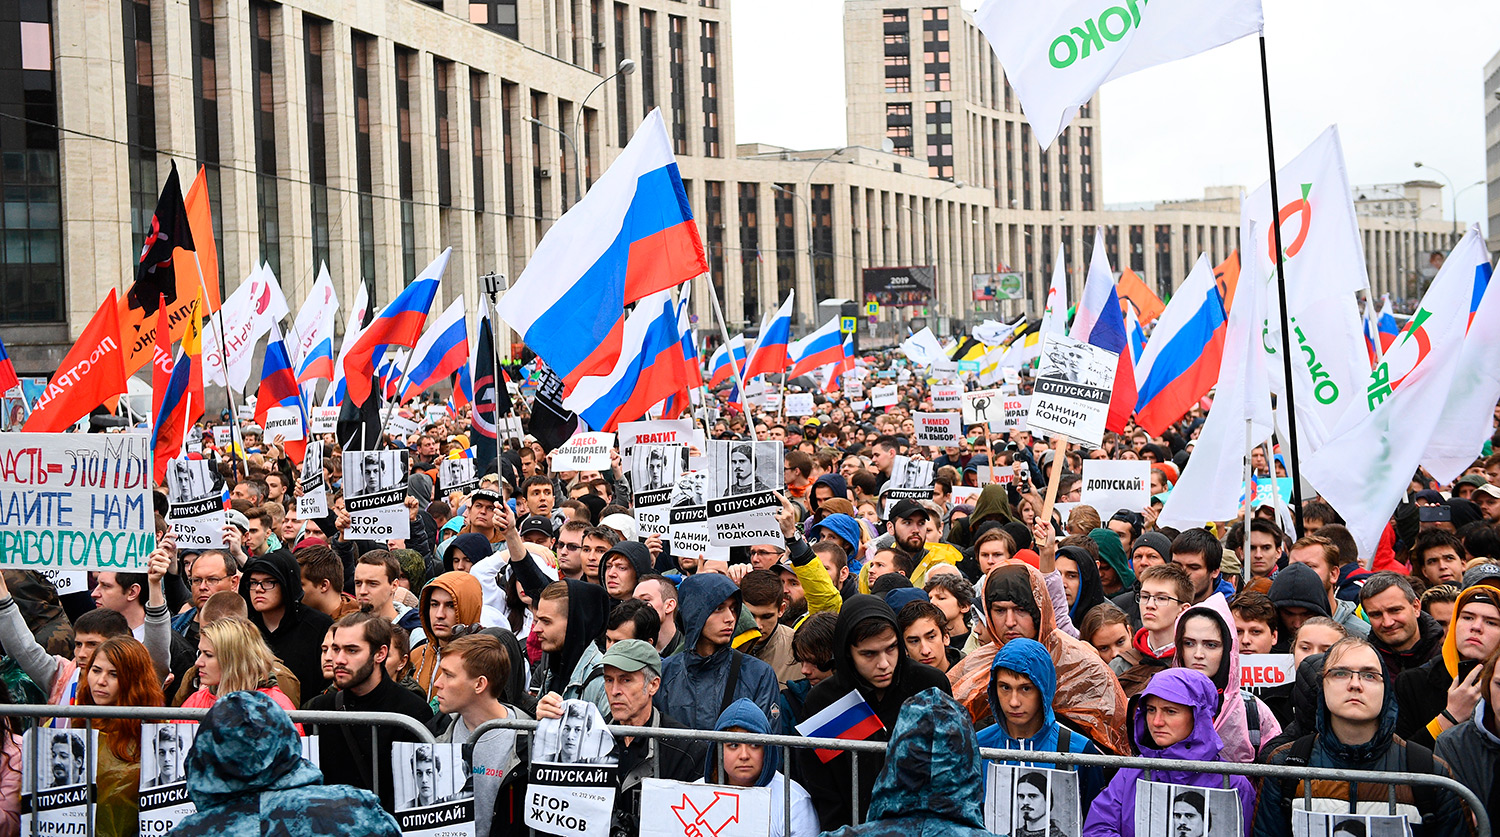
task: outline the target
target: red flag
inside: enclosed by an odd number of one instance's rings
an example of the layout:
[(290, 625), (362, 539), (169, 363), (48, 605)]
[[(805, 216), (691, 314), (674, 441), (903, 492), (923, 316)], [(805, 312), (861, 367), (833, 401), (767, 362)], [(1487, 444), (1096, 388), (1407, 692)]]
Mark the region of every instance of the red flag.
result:
[(120, 342), (119, 305), (116, 293), (113, 288), (58, 368), (22, 429), (26, 432), (61, 432), (109, 399), (127, 393), (127, 387)]

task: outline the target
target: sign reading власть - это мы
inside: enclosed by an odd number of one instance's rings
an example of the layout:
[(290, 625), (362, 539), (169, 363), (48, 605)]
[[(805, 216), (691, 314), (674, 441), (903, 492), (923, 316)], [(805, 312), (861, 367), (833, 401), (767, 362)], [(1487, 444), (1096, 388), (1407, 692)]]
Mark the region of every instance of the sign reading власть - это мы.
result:
[(84, 570), (143, 571), (146, 560), (155, 547), (155, 518), (152, 498), (152, 465), (148, 436), (136, 434), (0, 433), (0, 566), (38, 570)]

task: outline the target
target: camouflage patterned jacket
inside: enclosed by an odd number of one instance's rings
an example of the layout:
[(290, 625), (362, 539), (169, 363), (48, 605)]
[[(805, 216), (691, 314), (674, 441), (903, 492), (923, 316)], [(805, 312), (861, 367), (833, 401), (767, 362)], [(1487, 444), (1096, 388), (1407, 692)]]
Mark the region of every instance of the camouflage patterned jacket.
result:
[(908, 699), (901, 709), (883, 767), (875, 783), (866, 822), (827, 833), (829, 837), (993, 837), (983, 828), (982, 795), (984, 786), (978, 742), (966, 710), (939, 689), (929, 688)]
[(342, 785), (324, 785), (321, 772), (300, 756), (300, 740), (287, 714), (263, 693), (240, 691), (217, 699), (201, 726), (186, 764), (188, 793), (198, 810), (171, 832), (171, 837), (315, 837), (399, 837), (401, 832), (392, 816), (381, 809), (377, 798), (369, 792)]

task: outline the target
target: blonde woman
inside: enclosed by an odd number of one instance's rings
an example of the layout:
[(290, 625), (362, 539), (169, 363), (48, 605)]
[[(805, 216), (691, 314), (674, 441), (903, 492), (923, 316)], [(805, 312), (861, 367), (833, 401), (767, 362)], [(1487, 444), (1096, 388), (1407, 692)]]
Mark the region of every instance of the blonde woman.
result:
[(260, 632), (249, 620), (238, 617), (225, 617), (204, 626), (201, 631), (197, 661), (199, 689), (184, 702), (184, 708), (208, 708), (221, 696), (236, 691), (260, 691), (268, 696), (284, 709), (292, 711), (298, 708), (279, 687), (276, 671), (276, 659), (262, 638)]

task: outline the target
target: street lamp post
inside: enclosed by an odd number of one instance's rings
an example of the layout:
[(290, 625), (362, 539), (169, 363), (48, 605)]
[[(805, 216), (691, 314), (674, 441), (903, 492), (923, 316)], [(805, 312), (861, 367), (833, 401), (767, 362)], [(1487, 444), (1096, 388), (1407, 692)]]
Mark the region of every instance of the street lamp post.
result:
[(1456, 244), (1458, 236), (1458, 220), (1456, 207), (1458, 194), (1451, 178), (1441, 171), (1420, 161), (1415, 161), (1414, 168), (1426, 168), (1436, 173), (1440, 176), (1447, 182), (1452, 195), (1453, 229), (1453, 239)]
[[(575, 173), (573, 185), (574, 204), (580, 203), (583, 193), (582, 184), (584, 173), (579, 145), (569, 133), (545, 123), (535, 117), (527, 115), (523, 121), (559, 134), (571, 149), (575, 164)], [(601, 87), (619, 75), (632, 75), (636, 68), (636, 63), (633, 59), (627, 58), (621, 61), (616, 71), (603, 79), (591, 89), (578, 104), (574, 124), (574, 135), (581, 134), (583, 114), (588, 99)]]

